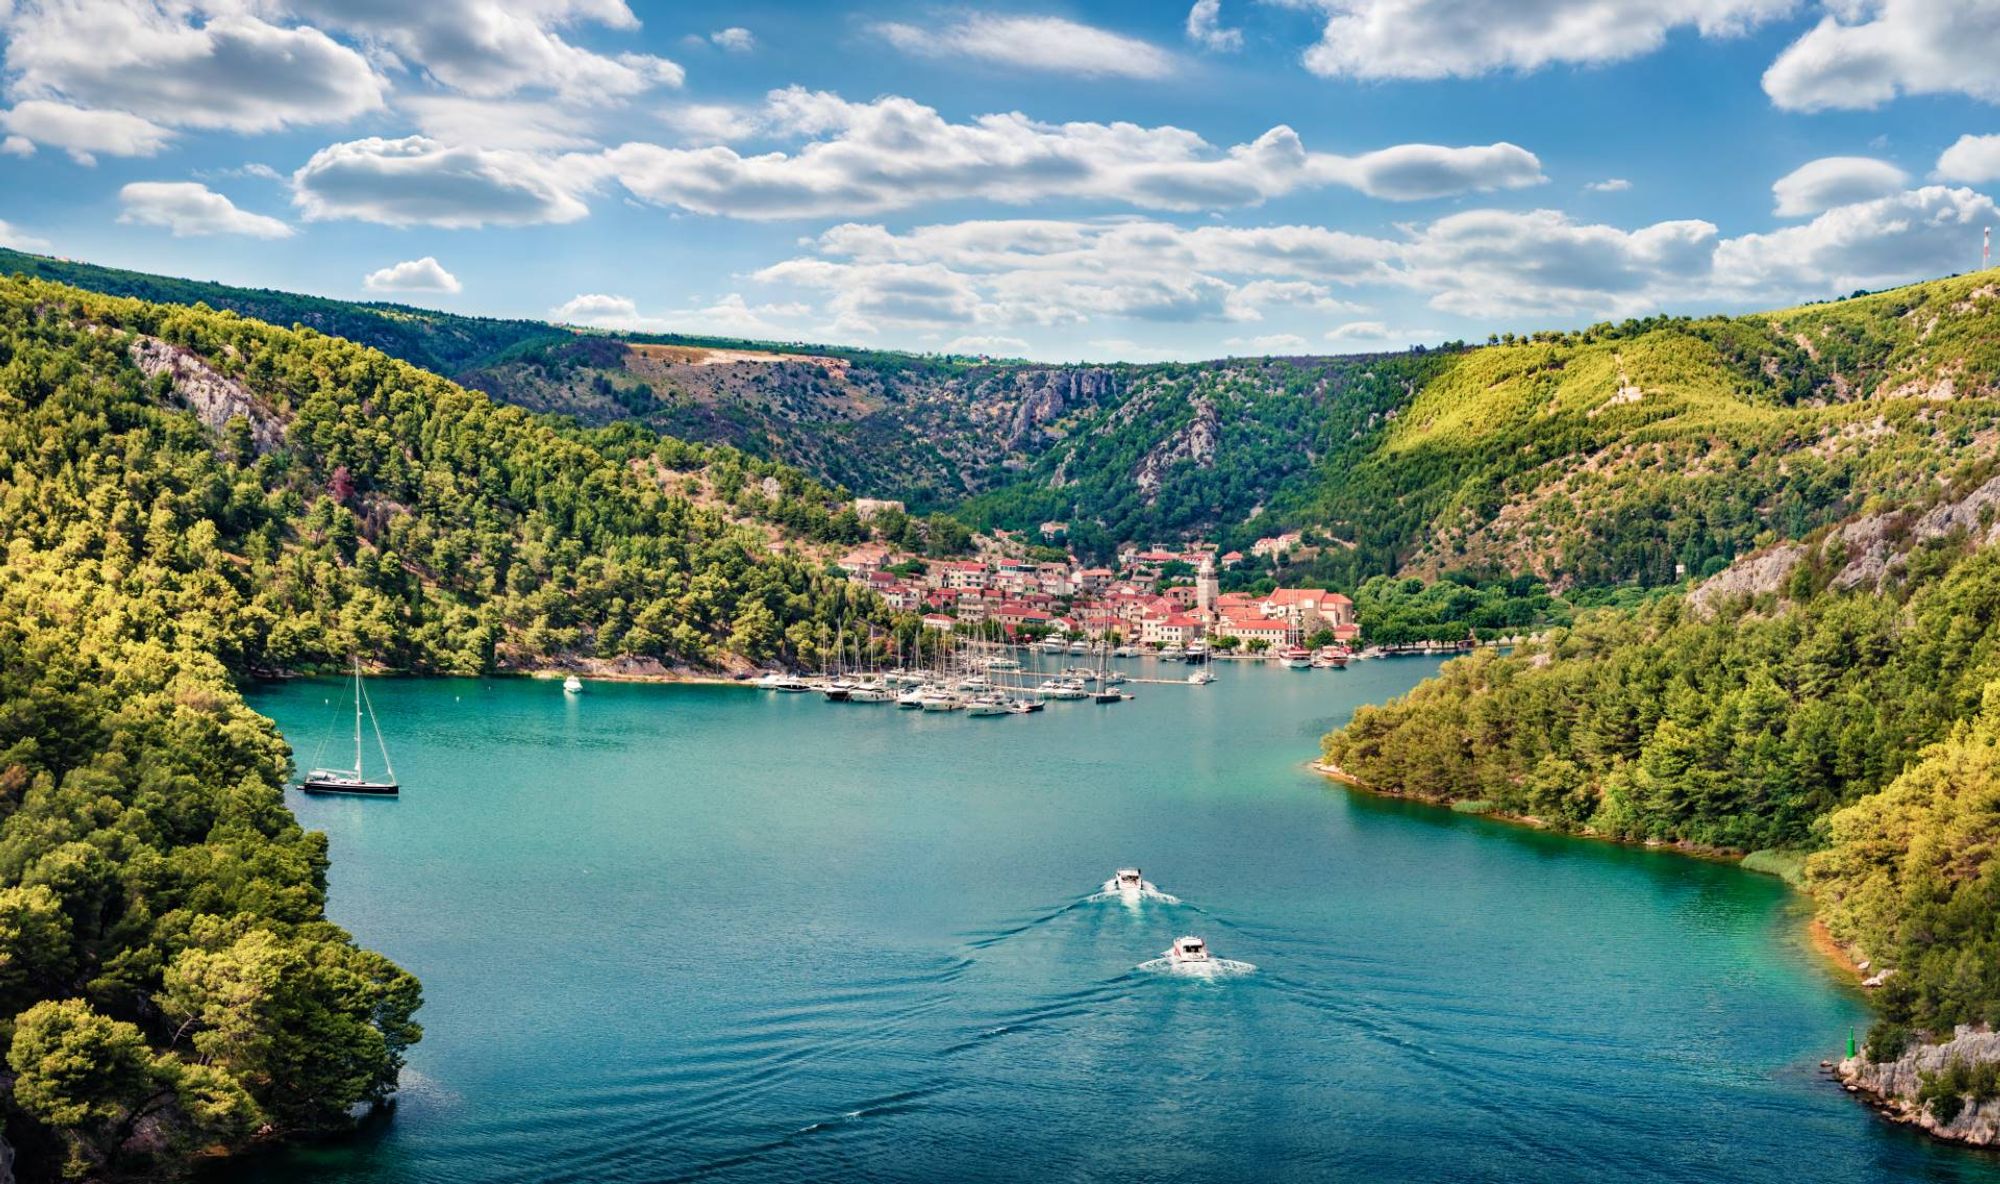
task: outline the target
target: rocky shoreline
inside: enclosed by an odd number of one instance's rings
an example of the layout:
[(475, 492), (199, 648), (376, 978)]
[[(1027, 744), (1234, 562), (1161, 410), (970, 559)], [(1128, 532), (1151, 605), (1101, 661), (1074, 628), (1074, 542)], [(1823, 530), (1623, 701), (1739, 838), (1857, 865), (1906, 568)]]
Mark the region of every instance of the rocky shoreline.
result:
[(1968, 1103), (1948, 1122), (1942, 1122), (1916, 1099), (1924, 1075), (1942, 1072), (1954, 1059), (1973, 1064), (2000, 1061), (2000, 1033), (1970, 1026), (1960, 1026), (1949, 1041), (1935, 1044), (1915, 1044), (1894, 1060), (1876, 1063), (1858, 1056), (1823, 1064), (1823, 1068), (1847, 1090), (1888, 1120), (1920, 1129), (1939, 1140), (1977, 1147), (2000, 1147), (2000, 1098)]

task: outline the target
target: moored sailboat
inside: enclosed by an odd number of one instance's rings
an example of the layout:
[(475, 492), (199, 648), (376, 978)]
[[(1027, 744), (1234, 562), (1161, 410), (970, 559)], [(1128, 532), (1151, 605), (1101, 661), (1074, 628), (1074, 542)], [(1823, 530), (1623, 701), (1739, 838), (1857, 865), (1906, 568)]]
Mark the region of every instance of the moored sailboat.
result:
[[(339, 769), (320, 767), (313, 768), (302, 781), (300, 788), (308, 794), (331, 794), (365, 796), (399, 796), (400, 788), (376, 719), (362, 683), (358, 654), (354, 661), (353, 675), (354, 697), (354, 763), (352, 767)], [(363, 761), (362, 717), (365, 709), (382, 757), (385, 774), (382, 779), (372, 780), (367, 776)]]

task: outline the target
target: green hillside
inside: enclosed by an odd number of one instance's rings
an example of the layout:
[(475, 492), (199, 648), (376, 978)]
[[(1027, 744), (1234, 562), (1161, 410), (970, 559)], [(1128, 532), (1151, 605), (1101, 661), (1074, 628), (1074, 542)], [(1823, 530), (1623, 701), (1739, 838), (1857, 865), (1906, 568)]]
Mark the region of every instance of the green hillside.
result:
[(0, 280), (0, 1038), (12, 1076), (4, 1112), (5, 1138), (38, 1175), (100, 1176), (179, 1171), (193, 1154), (348, 1125), (352, 1109), (393, 1091), (421, 995), (415, 980), (325, 920), (326, 841), (301, 829), (282, 803), (287, 752), (274, 727), (245, 708), (234, 682), (251, 671), (339, 666), (351, 652), (389, 668), (466, 673), (585, 656), (701, 666), (767, 656), (815, 657), (841, 623), (882, 616), (812, 561), (770, 549), (855, 536), (824, 490), (797, 473), (629, 429), (589, 432), (551, 423), (344, 340), (210, 311), (110, 298), (30, 279)]

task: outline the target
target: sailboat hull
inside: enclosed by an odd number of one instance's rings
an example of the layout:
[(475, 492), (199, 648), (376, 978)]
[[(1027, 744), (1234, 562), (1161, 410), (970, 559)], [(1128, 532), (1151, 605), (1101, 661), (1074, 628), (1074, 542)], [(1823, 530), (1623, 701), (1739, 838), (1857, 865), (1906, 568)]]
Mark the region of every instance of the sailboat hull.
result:
[(309, 778), (301, 783), (300, 789), (307, 794), (383, 797), (394, 797), (399, 795), (400, 789), (399, 784), (394, 782), (368, 782), (320, 781)]

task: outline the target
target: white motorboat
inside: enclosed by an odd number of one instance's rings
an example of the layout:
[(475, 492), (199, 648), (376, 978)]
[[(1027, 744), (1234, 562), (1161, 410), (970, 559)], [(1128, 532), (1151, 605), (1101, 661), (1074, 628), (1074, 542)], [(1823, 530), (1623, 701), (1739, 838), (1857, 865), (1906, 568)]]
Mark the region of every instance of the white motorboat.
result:
[(856, 703), (881, 703), (890, 701), (894, 697), (892, 690), (884, 683), (872, 681), (856, 682), (850, 689), (846, 701)]
[(1089, 646), (1087, 642), (1080, 640), (1069, 642), (1067, 649), (1070, 654), (1087, 654), (1089, 651)]
[(980, 717), (990, 717), (1010, 714), (1007, 700), (997, 695), (982, 695), (966, 700), (964, 706), (969, 716)]
[(1103, 890), (1106, 895), (1117, 895), (1135, 898), (1157, 890), (1144, 880), (1141, 869), (1137, 868), (1119, 868), (1104, 886)]
[(563, 691), (567, 694), (575, 696), (584, 692), (584, 684), (575, 674), (566, 677), (563, 684)]
[(993, 686), (990, 680), (982, 676), (972, 675), (959, 680), (955, 685), (955, 689), (970, 694), (982, 694), (992, 690)]
[(1185, 651), (1180, 645), (1170, 644), (1159, 649), (1158, 656), (1163, 659), (1178, 659), (1185, 656)]
[(922, 693), (920, 697), (920, 707), (925, 712), (947, 712), (961, 709), (965, 706), (964, 701), (957, 696), (947, 691), (933, 688)]
[(1045, 711), (1045, 705), (1038, 700), (1032, 699), (1017, 698), (1009, 700), (1008, 711), (1014, 714), (1027, 714)]
[(1017, 671), (1021, 669), (1021, 665), (1018, 660), (1003, 655), (988, 658), (984, 664), (987, 670), (1004, 672), (1011, 671)]
[(1139, 652), (1137, 648), (1129, 645), (1118, 645), (1114, 651), (1114, 656), (1120, 658), (1131, 658), (1139, 656)]
[(844, 678), (837, 678), (822, 685), (820, 690), (828, 702), (841, 702), (848, 701), (856, 683)]
[(1089, 690), (1078, 680), (1066, 678), (1055, 678), (1044, 681), (1037, 689), (1046, 698), (1062, 700), (1079, 700), (1089, 697)]
[(910, 709), (922, 709), (925, 691), (920, 687), (905, 691), (894, 699), (899, 708)]
[(1169, 964), (1178, 966), (1210, 964), (1213, 960), (1207, 946), (1202, 938), (1190, 935), (1177, 938), (1163, 955)]
[(781, 676), (771, 684), (771, 689), (784, 693), (806, 693), (813, 689), (812, 685), (804, 679), (797, 676), (788, 674)]

